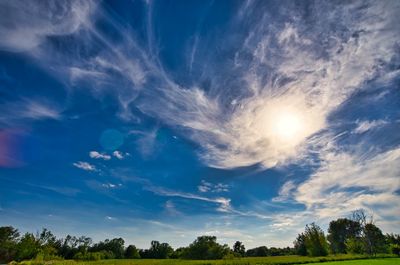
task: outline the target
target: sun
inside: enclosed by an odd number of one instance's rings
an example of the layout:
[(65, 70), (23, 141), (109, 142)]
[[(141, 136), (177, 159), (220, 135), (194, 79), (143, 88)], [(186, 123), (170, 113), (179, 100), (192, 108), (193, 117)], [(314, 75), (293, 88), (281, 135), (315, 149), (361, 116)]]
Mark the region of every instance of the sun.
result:
[(284, 140), (292, 140), (302, 131), (301, 117), (295, 113), (286, 111), (282, 111), (282, 112), (277, 114), (275, 121), (274, 130), (276, 135)]

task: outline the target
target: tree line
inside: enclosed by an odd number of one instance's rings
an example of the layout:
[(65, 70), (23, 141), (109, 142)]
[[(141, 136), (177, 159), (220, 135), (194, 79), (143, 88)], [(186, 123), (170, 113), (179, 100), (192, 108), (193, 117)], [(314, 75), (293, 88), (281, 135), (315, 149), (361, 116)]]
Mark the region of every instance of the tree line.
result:
[(19, 231), (11, 226), (0, 227), (0, 263), (33, 259), (40, 260), (70, 259), (81, 260), (120, 259), (165, 259), (170, 258), (193, 259), (216, 259), (240, 257), (252, 257), (294, 255), (323, 256), (330, 254), (348, 253), (374, 255), (380, 253), (389, 253), (400, 254), (400, 235), (390, 234), (384, 235), (380, 229), (373, 223), (372, 219), (368, 221), (363, 211), (356, 211), (351, 218), (341, 218), (330, 222), (327, 237), (319, 226), (314, 223), (307, 225), (304, 232), (299, 234), (294, 242), (294, 247), (279, 248), (262, 246), (246, 250), (242, 242), (236, 241), (231, 249), (227, 244), (218, 244), (216, 236), (200, 236), (188, 246), (174, 249), (167, 243), (161, 243), (157, 241), (151, 241), (149, 249), (139, 249), (133, 245), (125, 246), (125, 241), (121, 238), (108, 239), (95, 243), (88, 237), (83, 236), (77, 237), (68, 235), (64, 238), (58, 239), (49, 229), (44, 229), (35, 235), (31, 233), (20, 235)]
[(380, 228), (375, 225), (372, 217), (368, 218), (364, 211), (360, 210), (354, 212), (350, 218), (340, 218), (329, 223), (328, 233), (327, 237), (321, 228), (314, 223), (307, 225), (304, 232), (299, 234), (294, 242), (295, 253), (299, 255), (318, 256), (325, 256), (330, 253), (335, 254), (347, 254), (345, 253), (358, 254), (375, 255), (378, 253), (391, 253), (400, 255), (400, 235), (392, 234), (388, 234), (384, 235)]

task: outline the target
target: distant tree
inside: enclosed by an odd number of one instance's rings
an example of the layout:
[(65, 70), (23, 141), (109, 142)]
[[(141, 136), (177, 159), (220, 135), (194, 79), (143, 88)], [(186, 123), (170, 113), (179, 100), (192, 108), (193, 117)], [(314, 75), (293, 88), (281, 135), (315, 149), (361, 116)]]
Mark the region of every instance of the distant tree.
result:
[(261, 246), (259, 247), (255, 247), (257, 248), (250, 249), (246, 251), (246, 256), (253, 257), (263, 257), (268, 256), (268, 254), (269, 252), (267, 247), (265, 246)]
[(330, 248), (333, 254), (340, 253), (346, 253), (346, 240), (353, 238), (359, 238), (361, 235), (362, 228), (360, 223), (356, 221), (345, 218), (341, 218), (330, 222), (328, 230), (328, 234), (327, 238), (329, 243)]
[(311, 256), (324, 256), (328, 255), (328, 248), (326, 239), (324, 233), (321, 228), (314, 223), (310, 223), (312, 224), (306, 226), (305, 233), (304, 232), (305, 238), (305, 242), (307, 250), (308, 255)]
[(346, 239), (345, 246), (346, 244), (346, 251), (347, 253), (356, 254), (363, 254), (364, 252), (364, 245), (361, 238), (357, 238), (354, 237)]
[(389, 247), (390, 253), (395, 254), (400, 256), (400, 236), (399, 234), (395, 234), (391, 233), (393, 234), (387, 234), (385, 235), (386, 243)]
[(216, 242), (217, 238), (214, 236), (199, 236), (194, 242), (190, 244), (188, 248), (186, 248), (182, 256), (187, 259), (221, 259), (231, 251), (227, 245), (221, 245)]
[(16, 247), (19, 235), (19, 231), (11, 226), (6, 226), (4, 227), (0, 227), (0, 263), (6, 263), (14, 259), (16, 252)]
[[(115, 238), (111, 240), (107, 239), (104, 241), (100, 241), (99, 243), (95, 244), (91, 247), (89, 249), (90, 252), (99, 252), (103, 251), (105, 253), (105, 257), (108, 258), (115, 258), (119, 259), (124, 257), (125, 250), (124, 247), (124, 240), (121, 238)], [(109, 254), (112, 253), (112, 256)]]
[(308, 254), (307, 251), (306, 241), (306, 237), (304, 233), (299, 233), (297, 237), (295, 241), (294, 240), (294, 245), (295, 253), (298, 255), (305, 256)]
[(135, 245), (130, 245), (126, 248), (125, 253), (125, 258), (130, 259), (136, 259), (140, 258), (139, 252)]
[(149, 251), (152, 258), (163, 259), (169, 258), (170, 255), (172, 255), (173, 251), (172, 247), (167, 243), (161, 243), (157, 241), (152, 241), (151, 244)]
[(233, 252), (237, 255), (242, 257), (244, 256), (246, 252), (245, 251), (245, 247), (242, 242), (238, 241), (236, 241), (233, 246)]
[(387, 246), (385, 243), (385, 238), (382, 232), (378, 227), (371, 223), (369, 223), (365, 225), (364, 230), (364, 239), (365, 249), (367, 254), (374, 255), (378, 253), (383, 253), (387, 251)]
[(183, 254), (185, 250), (186, 252), (186, 248), (185, 247), (182, 247), (175, 249), (173, 253), (170, 256), (171, 259), (178, 259), (183, 257)]
[(18, 243), (17, 246), (16, 260), (19, 261), (31, 259), (36, 257), (36, 255), (40, 252), (41, 248), (39, 240), (36, 239), (34, 235), (30, 233), (25, 233), (22, 237)]

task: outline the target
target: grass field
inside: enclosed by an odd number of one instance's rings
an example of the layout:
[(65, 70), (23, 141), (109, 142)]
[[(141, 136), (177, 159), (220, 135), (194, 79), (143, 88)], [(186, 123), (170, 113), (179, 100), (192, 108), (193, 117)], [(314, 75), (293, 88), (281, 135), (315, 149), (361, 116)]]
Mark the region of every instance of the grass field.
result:
[(386, 257), (388, 258), (365, 259), (368, 258), (364, 256), (344, 255), (336, 255), (338, 256), (318, 257), (286, 256), (249, 258), (245, 258), (226, 260), (177, 260), (173, 259), (155, 260), (148, 259), (132, 260), (111, 260), (89, 261), (78, 261), (68, 260), (43, 262), (29, 261), (22, 262), (21, 265), (38, 265), (42, 264), (51, 265), (279, 265), (300, 264), (311, 263), (315, 264), (336, 265), (391, 265), (400, 264), (400, 258)]
[(333, 262), (317, 263), (313, 263), (313, 265), (323, 265), (321, 264), (328, 265), (399, 265), (400, 263), (400, 258), (391, 258), (387, 259), (377, 259), (359, 260), (343, 261)]

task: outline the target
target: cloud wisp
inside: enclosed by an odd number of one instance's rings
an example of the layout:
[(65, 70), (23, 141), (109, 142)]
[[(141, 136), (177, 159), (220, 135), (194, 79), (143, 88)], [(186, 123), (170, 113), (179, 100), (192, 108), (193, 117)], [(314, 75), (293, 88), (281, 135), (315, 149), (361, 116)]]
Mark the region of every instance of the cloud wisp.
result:
[[(258, 164), (266, 168), (282, 165), (305, 158), (308, 150), (307, 138), (329, 127), (328, 117), (368, 81), (386, 72), (391, 72), (388, 66), (393, 61), (400, 31), (398, 25), (399, 4), (394, 1), (354, 1), (344, 6), (322, 1), (313, 6), (314, 21), (306, 20), (304, 11), (291, 6), (278, 7), (287, 10), (289, 19), (283, 23), (273, 19), (274, 13), (269, 12), (259, 15), (257, 7), (250, 2), (237, 15), (231, 26), (236, 32), (244, 19), (249, 22), (249, 27), (241, 28), (238, 33), (244, 39), (238, 43), (225, 43), (235, 51), (231, 53), (232, 60), (221, 62), (208, 57), (188, 56), (191, 73), (196, 66), (208, 64), (210, 71), (202, 70), (202, 77), (212, 81), (210, 87), (206, 89), (200, 80), (190, 85), (180, 85), (164, 67), (154, 40), (152, 18), (152, 3), (147, 4), (149, 15), (147, 48), (142, 46), (128, 33), (132, 30), (114, 21), (107, 12), (91, 2), (73, 1), (68, 4), (59, 4), (45, 16), (40, 16), (43, 8), (39, 5), (32, 9), (18, 9), (18, 2), (8, 1), (1, 3), (10, 14), (3, 21), (16, 16), (14, 33), (0, 43), (2, 48), (8, 50), (24, 32), (31, 31), (27, 47), (15, 46), (17, 51), (23, 49), (34, 54), (39, 61), (53, 64), (56, 73), (65, 79), (70, 78), (72, 85), (81, 82), (94, 84), (93, 93), (98, 96), (102, 94), (102, 90), (119, 86), (115, 93), (120, 103), (119, 117), (126, 120), (135, 120), (135, 115), (129, 110), (132, 106), (172, 127), (200, 146), (199, 156), (207, 165), (219, 168), (232, 168)], [(73, 35), (85, 49), (99, 51), (93, 56), (78, 56), (58, 50), (47, 39), (62, 34)], [(110, 37), (96, 27), (94, 22), (102, 20), (122, 36), (119, 44), (115, 45)], [(196, 54), (201, 53), (203, 44), (207, 39), (195, 38)], [(98, 46), (92, 46), (90, 40), (97, 40)], [(8, 29), (2, 28), (0, 32), (7, 33)]]

